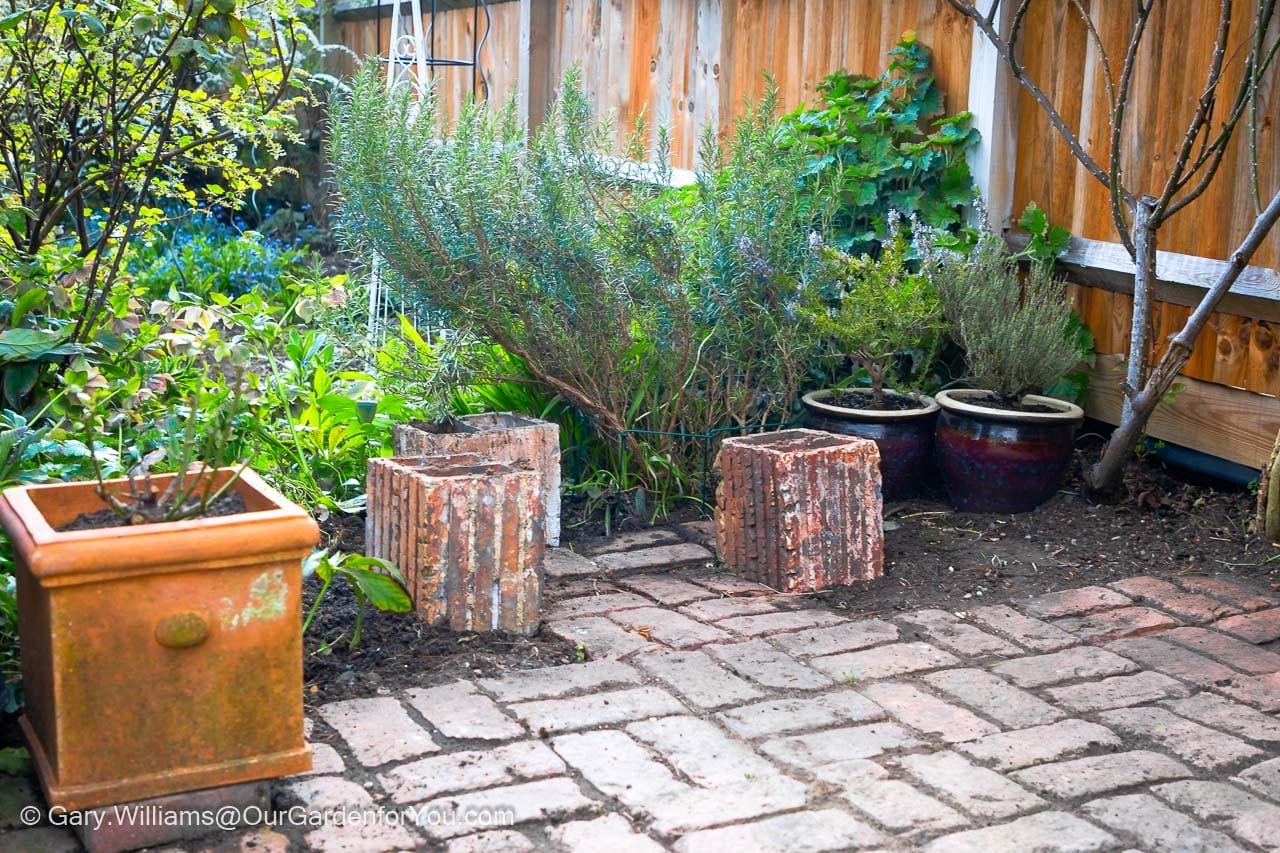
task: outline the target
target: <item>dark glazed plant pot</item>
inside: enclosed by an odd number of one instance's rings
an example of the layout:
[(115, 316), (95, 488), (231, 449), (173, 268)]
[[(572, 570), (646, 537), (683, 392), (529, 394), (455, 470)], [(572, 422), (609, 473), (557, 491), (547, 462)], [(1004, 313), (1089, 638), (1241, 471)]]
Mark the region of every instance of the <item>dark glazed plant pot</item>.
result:
[(820, 390), (803, 395), (802, 401), (806, 410), (806, 426), (813, 429), (874, 440), (881, 455), (882, 492), (884, 500), (901, 500), (918, 494), (922, 484), (930, 475), (934, 452), (935, 427), (939, 406), (928, 395), (908, 395), (886, 389), (886, 394), (901, 397), (913, 397), (924, 404), (924, 408), (903, 410), (877, 410), (844, 408), (826, 402), (833, 394), (833, 390)]
[(1072, 456), (1075, 433), (1084, 418), (1083, 410), (1070, 402), (1029, 394), (1024, 400), (1057, 410), (1053, 412), (1022, 412), (993, 409), (966, 402), (969, 398), (990, 393), (982, 390), (951, 390), (939, 392), (935, 398), (942, 411), (938, 421), (936, 450), (943, 481), (952, 504), (961, 511), (1011, 513), (1031, 511), (1055, 494), (1065, 478)]

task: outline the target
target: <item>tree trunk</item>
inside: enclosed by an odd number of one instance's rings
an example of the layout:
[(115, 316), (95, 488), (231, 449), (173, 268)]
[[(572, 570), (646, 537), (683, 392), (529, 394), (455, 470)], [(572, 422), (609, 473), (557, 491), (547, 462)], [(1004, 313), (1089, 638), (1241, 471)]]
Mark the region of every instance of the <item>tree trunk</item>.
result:
[[(1091, 489), (1104, 494), (1112, 492), (1119, 486), (1125, 467), (1151, 415), (1190, 358), (1197, 338), (1218, 306), (1249, 263), (1250, 259), (1280, 218), (1280, 192), (1277, 192), (1255, 221), (1249, 232), (1230, 257), (1227, 267), (1202, 298), (1182, 328), (1171, 340), (1164, 354), (1141, 387), (1126, 389), (1124, 414), (1098, 462), (1089, 471), (1088, 482)], [(1150, 277), (1146, 282), (1146, 291), (1149, 299), (1154, 289), (1154, 244), (1153, 240)], [(1137, 294), (1145, 286), (1135, 279), (1135, 323), (1137, 311)], [(1135, 356), (1131, 351), (1129, 368), (1132, 372)]]
[(1149, 196), (1143, 196), (1136, 201), (1134, 207), (1134, 231), (1135, 263), (1134, 296), (1126, 378), (1123, 398), (1122, 421), (1130, 419), (1133, 414), (1133, 401), (1146, 383), (1151, 344), (1151, 323), (1156, 279), (1157, 239), (1156, 224), (1151, 217), (1157, 200)]
[(1258, 532), (1272, 542), (1280, 543), (1280, 434), (1279, 432), (1268, 464), (1263, 468), (1259, 486), (1258, 505)]

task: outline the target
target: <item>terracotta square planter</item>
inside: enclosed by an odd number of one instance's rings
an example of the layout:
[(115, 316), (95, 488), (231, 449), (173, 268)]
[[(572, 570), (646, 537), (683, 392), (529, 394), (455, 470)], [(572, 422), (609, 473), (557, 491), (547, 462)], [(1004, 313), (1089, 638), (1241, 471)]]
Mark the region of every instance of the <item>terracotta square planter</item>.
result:
[[(54, 530), (82, 513), (104, 508), (92, 482), (11, 488), (0, 494), (0, 523), (14, 544), (26, 712), (21, 721), (48, 802), (74, 810), (291, 774), (310, 769), (311, 759), (302, 731), (301, 563), (319, 539), (316, 523), (248, 470), (232, 488), (244, 498), (247, 513), (158, 524), (62, 532)], [(162, 490), (170, 476), (153, 478)]]

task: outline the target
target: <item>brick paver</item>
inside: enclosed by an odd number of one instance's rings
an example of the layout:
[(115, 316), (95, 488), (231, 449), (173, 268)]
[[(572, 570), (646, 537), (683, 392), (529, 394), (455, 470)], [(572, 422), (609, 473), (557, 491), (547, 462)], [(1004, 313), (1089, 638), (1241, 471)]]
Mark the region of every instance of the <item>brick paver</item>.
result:
[(1123, 745), (1118, 735), (1101, 725), (1078, 719), (1073, 719), (1012, 732), (995, 734), (956, 745), (957, 749), (1000, 770), (1012, 770), (1056, 761), (1099, 749), (1114, 751)]
[(1231, 735), (1225, 734), (1179, 717), (1166, 709), (1154, 707), (1129, 707), (1104, 712), (1098, 716), (1101, 722), (1114, 730), (1142, 739), (1155, 741), (1189, 764), (1209, 770), (1221, 770), (1263, 756), (1264, 752)]
[(1185, 591), (1168, 581), (1152, 577), (1136, 577), (1113, 583), (1109, 586), (1128, 595), (1137, 602), (1151, 605), (1193, 623), (1206, 623), (1238, 612), (1235, 607), (1201, 594)]
[[(544, 630), (575, 643), (584, 662), (441, 683), (315, 707), (307, 732), (315, 747), (317, 769), (284, 782), (278, 799), (317, 814), (327, 809), (405, 809), (402, 823), (330, 823), (298, 833), (308, 849), (327, 851), (438, 849), (448, 853), (606, 851), (610, 853), (883, 850), (967, 851), (1056, 850), (1236, 851), (1280, 848), (1280, 653), (1276, 645), (1280, 596), (1241, 577), (1133, 578), (964, 610), (921, 609), (857, 618), (692, 564), (711, 558), (684, 532), (663, 532), (606, 544), (591, 558), (554, 551)], [(464, 817), (502, 814), (498, 825)], [(589, 576), (617, 572), (608, 583)]]
[(1139, 784), (1171, 779), (1184, 778), (1193, 774), (1186, 766), (1168, 756), (1145, 750), (1135, 750), (1036, 766), (1011, 773), (1012, 778), (1033, 789), (1063, 799), (1073, 799), (1085, 796), (1093, 796)]
[(632, 659), (637, 666), (656, 677), (698, 707), (710, 709), (739, 704), (765, 696), (762, 691), (730, 672), (703, 652), (663, 650), (637, 655)]
[(1013, 686), (984, 670), (961, 668), (941, 671), (924, 676), (922, 680), (964, 704), (1008, 728), (1021, 728), (1045, 724), (1061, 719), (1066, 715), (1064, 711), (1048, 703), (1029, 692)]
[(959, 660), (950, 654), (923, 643), (898, 643), (857, 652), (813, 658), (809, 662), (811, 666), (853, 683), (872, 679), (885, 678), (925, 670), (935, 669), (958, 664)]
[(1056, 651), (1078, 644), (1079, 640), (1060, 628), (1048, 622), (1022, 614), (1007, 605), (996, 605), (977, 608), (969, 613), (970, 618), (986, 627), (1011, 638), (1018, 644), (1033, 651), (1044, 652)]
[(1270, 643), (1280, 638), (1280, 607), (1251, 613), (1232, 616), (1216, 622), (1213, 627), (1234, 635), (1251, 643), (1259, 644)]
[(808, 690), (828, 687), (835, 682), (832, 676), (817, 671), (804, 665), (791, 656), (763, 640), (754, 640), (746, 642), (709, 645), (705, 647), (707, 652), (724, 662), (732, 670), (768, 688)]
[(1130, 599), (1114, 590), (1096, 586), (1091, 586), (1045, 594), (1031, 599), (1022, 604), (1022, 609), (1034, 615), (1044, 618), (1050, 618), (1081, 615), (1107, 609), (1127, 606), (1132, 603)]
[(930, 609), (918, 611), (909, 616), (902, 617), (899, 621), (922, 634), (925, 638), (953, 652), (971, 657), (990, 655), (1005, 657), (1018, 656), (1022, 652), (1018, 646), (964, 622), (954, 615), (943, 610)]
[(1179, 625), (1178, 620), (1166, 614), (1144, 607), (1127, 607), (1083, 616), (1056, 620), (1054, 624), (1078, 639), (1086, 641), (1097, 641), (1149, 634)]
[(749, 739), (809, 729), (819, 729), (842, 723), (874, 721), (884, 719), (886, 715), (883, 708), (853, 690), (841, 690), (810, 698), (787, 698), (770, 700), (740, 707), (720, 713), (717, 718), (731, 731), (742, 737)]
[(890, 778), (887, 769), (869, 760), (854, 759), (816, 767), (812, 772), (818, 779), (839, 789), (842, 796), (857, 810), (902, 838), (912, 838), (968, 825), (969, 821), (955, 809), (924, 793), (906, 782)]
[(914, 729), (931, 735), (947, 743), (970, 740), (1000, 731), (997, 726), (978, 717), (966, 709), (946, 702), (924, 692), (912, 685), (900, 683), (881, 683), (864, 687), (861, 692), (868, 698), (885, 709), (894, 718)]

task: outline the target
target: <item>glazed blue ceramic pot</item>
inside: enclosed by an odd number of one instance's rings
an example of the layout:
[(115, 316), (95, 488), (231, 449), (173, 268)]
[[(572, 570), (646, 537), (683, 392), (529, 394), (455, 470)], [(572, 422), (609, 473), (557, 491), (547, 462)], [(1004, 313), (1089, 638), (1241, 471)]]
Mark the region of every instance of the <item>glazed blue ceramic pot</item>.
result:
[(936, 455), (942, 479), (953, 506), (967, 512), (1014, 513), (1031, 511), (1054, 495), (1062, 485), (1071, 462), (1075, 435), (1085, 416), (1080, 407), (1065, 401), (1028, 394), (1024, 401), (1052, 411), (1009, 411), (987, 407), (967, 401), (990, 394), (981, 390), (947, 390), (935, 395), (941, 409), (936, 432)]
[(802, 402), (806, 410), (806, 426), (813, 429), (870, 439), (877, 444), (881, 459), (882, 495), (885, 500), (900, 500), (918, 495), (923, 485), (932, 475), (935, 429), (939, 406), (928, 395), (908, 395), (886, 389), (885, 394), (897, 397), (910, 397), (920, 404), (921, 408), (896, 410), (853, 409), (834, 405), (828, 401), (834, 392), (830, 390), (815, 391), (803, 396)]

